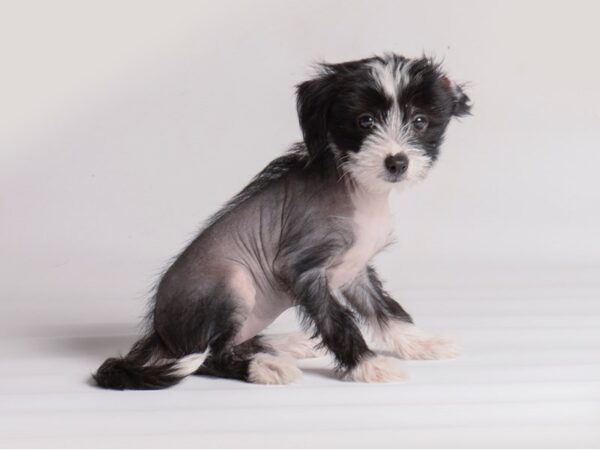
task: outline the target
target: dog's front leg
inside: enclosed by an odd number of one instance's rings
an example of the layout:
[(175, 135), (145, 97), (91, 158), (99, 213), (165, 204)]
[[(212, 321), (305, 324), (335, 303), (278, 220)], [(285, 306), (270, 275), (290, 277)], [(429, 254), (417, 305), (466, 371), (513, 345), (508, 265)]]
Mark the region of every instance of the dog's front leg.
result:
[(376, 340), (399, 357), (406, 359), (440, 359), (457, 357), (460, 352), (458, 348), (451, 339), (426, 332), (415, 326), (410, 316), (385, 290), (374, 268), (369, 266), (358, 276), (356, 280), (344, 290), (344, 295), (353, 306), (365, 320), (371, 329)]
[(366, 382), (386, 382), (404, 379), (405, 375), (395, 367), (393, 359), (375, 355), (368, 347), (355, 320), (352, 312), (340, 303), (329, 287), (324, 269), (313, 269), (300, 274), (297, 278), (294, 287), (294, 291), (303, 312), (308, 320), (314, 327), (323, 344), (335, 357), (338, 370), (345, 379)]

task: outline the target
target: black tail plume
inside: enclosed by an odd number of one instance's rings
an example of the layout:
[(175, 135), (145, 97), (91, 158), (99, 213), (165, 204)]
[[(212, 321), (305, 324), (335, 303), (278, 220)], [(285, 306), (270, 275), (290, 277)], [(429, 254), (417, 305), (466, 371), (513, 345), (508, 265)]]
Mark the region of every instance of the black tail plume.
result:
[(179, 359), (168, 358), (154, 363), (148, 362), (152, 359), (153, 353), (160, 344), (157, 336), (151, 335), (137, 342), (132, 349), (124, 358), (109, 358), (101, 365), (93, 376), (97, 385), (102, 388), (120, 390), (130, 389), (135, 390), (151, 390), (167, 388), (176, 384), (184, 378), (197, 370), (202, 364), (208, 353), (208, 349), (203, 353), (194, 353)]
[(102, 364), (93, 376), (95, 381), (99, 387), (118, 390), (133, 389), (141, 390), (162, 389), (176, 384), (185, 377), (178, 377), (172, 373), (175, 368), (173, 363), (166, 364), (158, 366), (141, 366), (124, 358), (109, 358)]

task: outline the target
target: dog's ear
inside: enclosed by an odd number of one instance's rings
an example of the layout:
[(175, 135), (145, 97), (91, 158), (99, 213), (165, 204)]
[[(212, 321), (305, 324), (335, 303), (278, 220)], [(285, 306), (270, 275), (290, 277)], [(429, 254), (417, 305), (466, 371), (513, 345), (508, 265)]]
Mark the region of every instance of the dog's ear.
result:
[(454, 103), (453, 115), (459, 117), (471, 114), (471, 102), (469, 97), (465, 94), (463, 86), (455, 84), (453, 85)]
[(442, 83), (446, 89), (450, 92), (453, 101), (453, 105), (452, 114), (457, 117), (465, 116), (470, 114), (471, 108), (471, 102), (469, 97), (465, 94), (464, 90), (464, 86), (458, 84), (449, 79), (446, 75), (442, 75), (441, 79)]
[(333, 71), (323, 68), (321, 74), (313, 79), (302, 83), (297, 86), (297, 108), (300, 125), (305, 143), (309, 153), (313, 158), (325, 150), (328, 144), (328, 130), (329, 116), (331, 105), (336, 94), (336, 76)]

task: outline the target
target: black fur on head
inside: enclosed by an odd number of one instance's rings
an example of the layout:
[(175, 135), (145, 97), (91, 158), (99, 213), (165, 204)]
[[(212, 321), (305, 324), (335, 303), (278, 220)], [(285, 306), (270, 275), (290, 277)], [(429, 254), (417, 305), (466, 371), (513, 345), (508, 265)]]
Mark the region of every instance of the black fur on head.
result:
[[(320, 63), (316, 77), (297, 85), (297, 109), (304, 140), (310, 155), (314, 158), (333, 145), (340, 154), (357, 153), (378, 147), (378, 151), (394, 154), (410, 147), (422, 150), (431, 161), (435, 160), (447, 125), (453, 116), (464, 116), (470, 113), (469, 97), (464, 93), (462, 86), (455, 83), (443, 72), (439, 64), (429, 58), (410, 59), (394, 54), (387, 54), (383, 56), (336, 64)], [(389, 146), (395, 142), (396, 148)], [(382, 149), (387, 144), (387, 150)]]

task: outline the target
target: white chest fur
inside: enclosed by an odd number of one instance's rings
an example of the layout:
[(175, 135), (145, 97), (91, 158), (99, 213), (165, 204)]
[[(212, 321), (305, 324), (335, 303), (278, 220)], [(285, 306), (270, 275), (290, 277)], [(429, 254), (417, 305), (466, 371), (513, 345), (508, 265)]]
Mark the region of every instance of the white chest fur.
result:
[(354, 279), (364, 268), (374, 255), (384, 248), (392, 239), (393, 223), (389, 208), (388, 195), (357, 193), (353, 198), (355, 209), (353, 219), (354, 243), (343, 256), (340, 262), (328, 271), (329, 284), (333, 288), (340, 288)]

